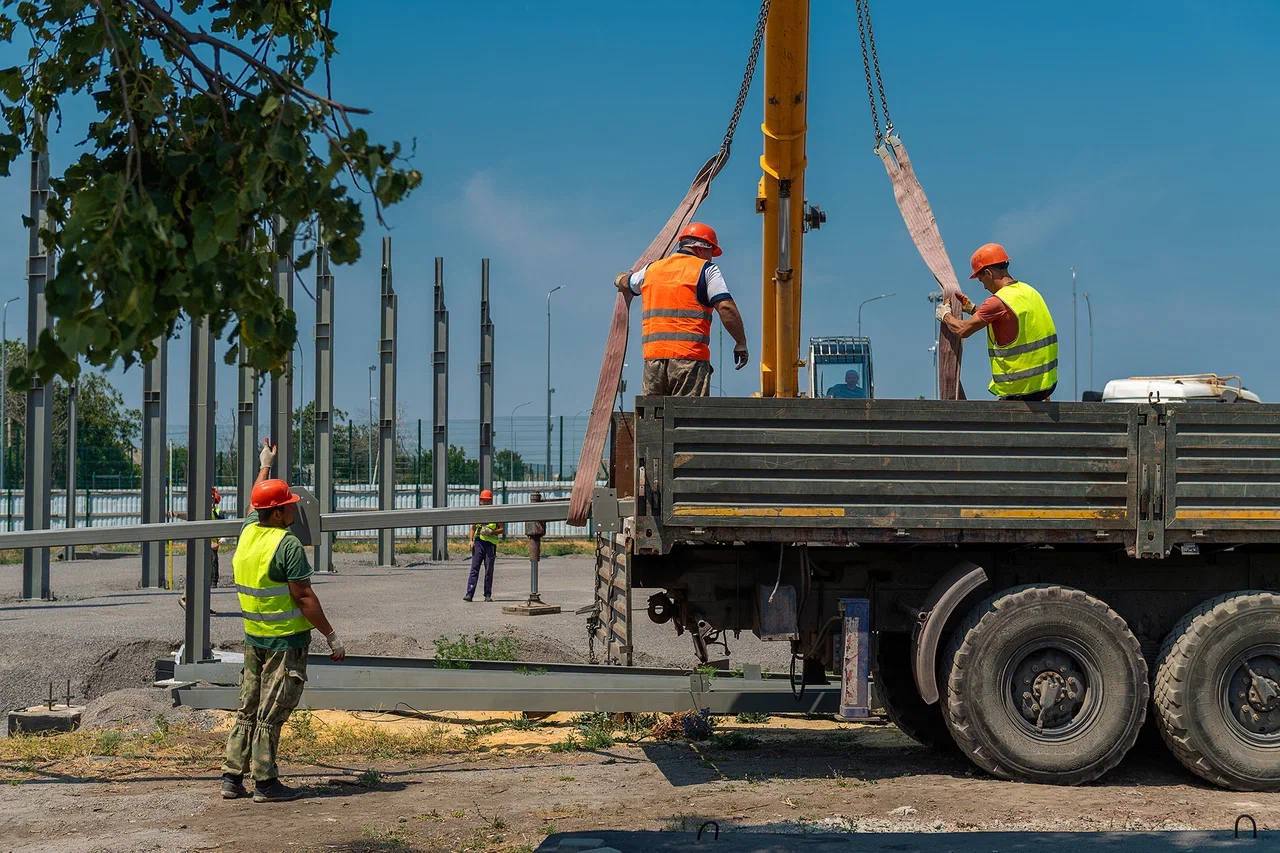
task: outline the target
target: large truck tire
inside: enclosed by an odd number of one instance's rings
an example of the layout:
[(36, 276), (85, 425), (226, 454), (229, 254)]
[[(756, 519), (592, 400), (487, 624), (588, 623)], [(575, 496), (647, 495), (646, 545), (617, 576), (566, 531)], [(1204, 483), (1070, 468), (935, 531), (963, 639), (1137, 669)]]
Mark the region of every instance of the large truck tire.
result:
[(1147, 669), (1138, 641), (1122, 618), (1101, 601), (1079, 590), (1055, 585), (1031, 585), (1004, 590), (976, 606), (954, 634), (945, 659), (948, 666), (944, 716), (956, 744), (977, 766), (998, 777), (1033, 783), (1075, 785), (1095, 780), (1117, 765), (1133, 745), (1143, 725), (1149, 696)]
[(954, 750), (955, 746), (942, 715), (941, 703), (927, 704), (921, 699), (912, 674), (911, 638), (908, 634), (900, 632), (877, 633), (873, 666), (873, 676), (879, 698), (890, 721), (909, 737), (927, 747), (943, 750)]
[(1241, 791), (1280, 791), (1280, 594), (1251, 590), (1227, 594), (1201, 604), (1186, 615), (1167, 637), (1158, 661), (1153, 699), (1157, 721), (1164, 741), (1180, 762), (1193, 772), (1218, 786)]

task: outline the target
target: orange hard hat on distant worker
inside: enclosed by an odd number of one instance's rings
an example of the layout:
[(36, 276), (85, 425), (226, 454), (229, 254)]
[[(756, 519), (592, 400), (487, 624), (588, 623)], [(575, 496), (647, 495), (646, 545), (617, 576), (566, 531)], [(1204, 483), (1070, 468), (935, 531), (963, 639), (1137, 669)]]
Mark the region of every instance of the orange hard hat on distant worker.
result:
[(481, 501), (488, 500), (493, 500), (493, 494), (491, 490), (487, 489), (483, 489), (480, 493), (479, 497)]
[(720, 256), (722, 253), (715, 230), (706, 224), (698, 222), (691, 222), (678, 234), (678, 239), (694, 238), (709, 243), (713, 250), (713, 256)]
[(251, 493), (251, 504), (254, 510), (262, 510), (276, 508), (296, 503), (302, 500), (300, 496), (291, 492), (288, 485), (284, 480), (276, 479), (267, 479), (255, 484)]
[(984, 244), (974, 251), (971, 257), (972, 274), (970, 278), (975, 279), (983, 268), (997, 264), (1008, 263), (1010, 259), (1008, 253), (1002, 245), (994, 242)]

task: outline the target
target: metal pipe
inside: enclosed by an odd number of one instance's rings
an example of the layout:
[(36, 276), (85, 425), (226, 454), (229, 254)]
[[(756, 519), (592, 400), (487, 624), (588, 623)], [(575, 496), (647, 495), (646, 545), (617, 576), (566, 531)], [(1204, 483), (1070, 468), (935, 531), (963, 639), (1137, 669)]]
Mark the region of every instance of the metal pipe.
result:
[[(28, 309), (27, 340), (28, 352), (35, 352), (41, 334), (50, 328), (45, 292), (47, 284), (54, 271), (55, 258), (39, 232), (49, 228), (47, 208), (50, 192), (50, 169), (47, 148), (47, 116), (36, 117), (38, 137), (46, 141), (43, 147), (33, 147), (31, 154), (29, 252), (27, 269), (28, 283)], [(51, 515), (50, 495), (52, 435), (51, 430), (51, 387), (34, 378), (27, 392), (24, 483), (24, 529), (33, 530), (50, 528)], [(50, 556), (48, 548), (36, 548), (24, 552), (22, 599), (52, 599), (49, 574)]]
[(558, 285), (547, 292), (546, 303), (547, 334), (546, 363), (546, 452), (545, 456), (546, 468), (545, 478), (551, 481), (551, 451), (552, 419), (552, 396), (554, 389), (551, 384), (551, 319), (551, 295), (563, 288), (563, 285)]
[(1086, 304), (1088, 321), (1089, 341), (1089, 356), (1088, 360), (1089, 372), (1089, 390), (1096, 390), (1094, 383), (1094, 329), (1090, 297), (1087, 291), (1082, 294)]
[[(379, 353), (380, 375), (380, 392), (379, 447), (380, 467), (378, 505), (381, 510), (393, 510), (395, 498), (396, 421), (397, 297), (394, 289), (390, 236), (382, 239), (380, 336)], [(392, 566), (396, 564), (395, 555), (394, 528), (379, 531), (378, 544), (378, 566)]]
[(884, 293), (877, 296), (864, 300), (859, 304), (857, 318), (857, 337), (862, 338), (862, 312), (863, 306), (872, 302), (891, 297), (896, 295), (896, 293)]

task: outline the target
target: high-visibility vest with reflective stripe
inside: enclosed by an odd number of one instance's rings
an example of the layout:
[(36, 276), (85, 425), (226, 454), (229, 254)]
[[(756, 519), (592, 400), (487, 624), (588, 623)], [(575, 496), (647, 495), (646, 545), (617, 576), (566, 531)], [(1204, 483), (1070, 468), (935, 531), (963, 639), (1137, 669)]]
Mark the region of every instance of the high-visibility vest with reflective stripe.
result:
[(988, 389), (998, 397), (1033, 393), (1050, 389), (1056, 385), (1058, 378), (1058, 341), (1054, 320), (1043, 298), (1033, 287), (1023, 282), (1016, 282), (1001, 288), (995, 295), (1017, 316), (1018, 332), (1014, 341), (1004, 345), (997, 344), (993, 325), (987, 325), (988, 349), (991, 363), (992, 379)]
[(240, 534), (233, 560), (234, 576), (246, 634), (261, 637), (281, 637), (311, 630), (313, 626), (302, 614), (290, 593), (288, 583), (280, 584), (269, 578), (269, 567), (279, 545), (288, 531), (284, 528), (265, 527), (254, 522), (245, 526)]
[(711, 309), (698, 301), (698, 283), (707, 262), (692, 255), (678, 253), (652, 263), (646, 269), (641, 293), (643, 310), (642, 327), (643, 359), (685, 359), (710, 361)]

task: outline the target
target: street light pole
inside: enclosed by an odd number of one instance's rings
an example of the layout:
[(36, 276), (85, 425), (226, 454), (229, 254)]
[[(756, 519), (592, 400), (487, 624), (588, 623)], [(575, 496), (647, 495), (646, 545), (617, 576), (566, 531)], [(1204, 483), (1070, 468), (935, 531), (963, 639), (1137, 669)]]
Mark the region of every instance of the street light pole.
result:
[(884, 293), (865, 300), (859, 304), (857, 318), (857, 336), (862, 338), (862, 310), (865, 305), (872, 302), (891, 297), (896, 295), (896, 293)]
[(0, 344), (3, 348), (0, 352), (0, 442), (3, 446), (0, 450), (0, 490), (5, 489), (5, 479), (8, 460), (9, 440), (8, 442), (7, 391), (7, 309), (12, 302), (19, 301), (21, 297), (12, 297), (3, 303), (3, 308), (0, 308)]
[(1073, 400), (1079, 400), (1078, 377), (1078, 320), (1077, 297), (1077, 274), (1076, 269), (1073, 265), (1070, 269), (1072, 278), (1072, 307), (1073, 311), (1072, 322), (1073, 373)]
[(1086, 304), (1088, 321), (1089, 343), (1089, 355), (1088, 359), (1089, 371), (1089, 390), (1095, 390), (1094, 379), (1094, 332), (1091, 305), (1089, 293), (1087, 291), (1082, 294)]
[(514, 467), (514, 456), (515, 452), (514, 448), (515, 442), (514, 419), (516, 411), (525, 406), (531, 405), (534, 401), (526, 401), (517, 405), (512, 409), (509, 420), (510, 424), (510, 432), (511, 436), (510, 440), (511, 446), (509, 450), (507, 470), (507, 480), (513, 479)]
[(374, 396), (372, 392), (372, 386), (373, 378), (376, 366), (370, 365), (368, 369), (368, 390), (369, 412), (369, 429), (367, 445), (368, 451), (368, 482), (372, 487), (373, 481), (373, 417)]
[(546, 390), (546, 479), (551, 480), (552, 395), (553, 389), (551, 383), (551, 295), (562, 288), (561, 284), (548, 291), (546, 303), (547, 332), (546, 374), (547, 378)]

